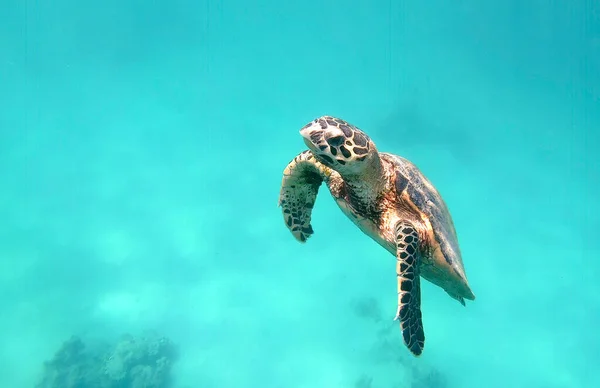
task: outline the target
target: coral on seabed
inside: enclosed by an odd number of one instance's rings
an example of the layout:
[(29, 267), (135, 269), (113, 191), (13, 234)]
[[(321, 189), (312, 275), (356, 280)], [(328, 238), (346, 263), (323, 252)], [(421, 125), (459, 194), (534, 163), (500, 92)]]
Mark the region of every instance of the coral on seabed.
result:
[(172, 364), (176, 358), (175, 346), (165, 337), (134, 338), (128, 334), (113, 346), (100, 350), (87, 350), (81, 339), (75, 336), (64, 342), (52, 360), (45, 362), (42, 376), (35, 388), (168, 388), (170, 384), (170, 372)]

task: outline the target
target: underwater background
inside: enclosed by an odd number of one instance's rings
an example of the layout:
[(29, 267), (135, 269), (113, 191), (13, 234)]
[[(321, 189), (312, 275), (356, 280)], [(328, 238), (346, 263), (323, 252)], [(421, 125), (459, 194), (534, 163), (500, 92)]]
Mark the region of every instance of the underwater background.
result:
[[(92, 1), (0, 0), (0, 387), (7, 387), (287, 387), (532, 387), (549, 388), (600, 386), (600, 243), (598, 239), (600, 202), (600, 4), (596, 1), (353, 1), (118, 0)], [(325, 188), (321, 189), (313, 215), (314, 236), (302, 246), (287, 231), (277, 202), (284, 166), (305, 147), (298, 129), (321, 114), (340, 117), (368, 132), (380, 150), (412, 159), (440, 190), (455, 220), (468, 279), (477, 299), (463, 307), (439, 288), (423, 280), (422, 301), (426, 343), (422, 357), (413, 358), (403, 344), (397, 322), (392, 322), (397, 305), (395, 259), (344, 217)], [(77, 352), (64, 356), (65, 365), (49, 362), (73, 335), (86, 344), (144, 338), (149, 331), (173, 344), (178, 355), (168, 360), (170, 381), (136, 383), (108, 352), (86, 358), (87, 369), (78, 367)], [(79, 371), (97, 369), (99, 377), (113, 367), (119, 376), (107, 384), (76, 376)]]

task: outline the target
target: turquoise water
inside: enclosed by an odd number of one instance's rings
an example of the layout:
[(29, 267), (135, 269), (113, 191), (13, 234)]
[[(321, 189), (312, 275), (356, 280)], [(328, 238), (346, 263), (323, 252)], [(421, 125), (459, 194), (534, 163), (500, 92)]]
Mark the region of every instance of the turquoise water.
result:
[[(217, 0), (55, 1), (3, 0), (0, 15), (0, 248), (0, 387), (34, 387), (62, 343), (77, 334), (86, 344), (154, 331), (170, 339), (179, 351), (171, 370), (173, 388), (279, 387), (541, 387), (592, 387), (599, 383), (600, 341), (600, 244), (597, 240), (600, 185), (600, 9), (597, 2), (498, 1), (484, 6), (475, 1), (390, 2), (307, 1), (293, 3), (259, 0), (253, 3)], [(415, 162), (441, 191), (454, 217), (469, 281), (478, 299), (462, 307), (441, 289), (423, 281), (422, 302), (426, 339), (425, 352), (417, 359), (409, 355), (393, 317), (396, 311), (395, 259), (357, 229), (323, 189), (312, 216), (315, 234), (305, 246), (297, 243), (285, 227), (277, 201), (283, 168), (304, 146), (298, 130), (311, 120), (325, 114), (341, 117), (368, 132), (380, 150), (399, 154)]]

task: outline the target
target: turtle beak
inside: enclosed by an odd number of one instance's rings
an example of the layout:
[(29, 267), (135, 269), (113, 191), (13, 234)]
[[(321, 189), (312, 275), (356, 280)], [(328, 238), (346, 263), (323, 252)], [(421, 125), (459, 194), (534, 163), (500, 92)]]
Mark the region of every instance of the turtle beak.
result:
[(310, 140), (309, 138), (303, 138), (303, 140), (306, 145), (310, 150), (314, 151), (316, 147), (314, 145)]
[(303, 138), (304, 142), (311, 150), (315, 151), (317, 148), (312, 139), (313, 137), (314, 139), (315, 132), (315, 128), (311, 125), (305, 127), (300, 130), (300, 134)]
[(312, 131), (312, 126), (306, 126), (300, 130), (300, 134), (304, 139), (305, 140), (310, 140), (310, 135)]

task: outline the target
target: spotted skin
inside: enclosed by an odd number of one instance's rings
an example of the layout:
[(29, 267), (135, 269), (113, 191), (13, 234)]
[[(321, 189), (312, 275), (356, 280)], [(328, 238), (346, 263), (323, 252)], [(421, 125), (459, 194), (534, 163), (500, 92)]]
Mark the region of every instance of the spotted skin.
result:
[(298, 155), (285, 169), (280, 197), (285, 223), (299, 241), (304, 242), (313, 232), (310, 217), (319, 187), (324, 182), (343, 213), (363, 232), (397, 258), (398, 307), (395, 317), (399, 322), (405, 345), (414, 356), (422, 354), (425, 339), (421, 312), (420, 281), (421, 277), (444, 289), (450, 296), (464, 305), (466, 299), (475, 300), (466, 277), (455, 228), (448, 209), (438, 191), (414, 164), (399, 156), (379, 151), (370, 137), (357, 127), (343, 120), (330, 116), (323, 116), (310, 122), (299, 131), (309, 149)]
[(400, 221), (395, 225), (397, 266), (396, 269), (398, 284), (398, 307), (395, 320), (399, 320), (404, 343), (414, 356), (420, 356), (423, 350), (425, 339), (420, 306), (421, 302), (420, 276), (419, 272), (420, 264), (419, 236), (417, 231), (411, 223)]
[(315, 127), (322, 129), (319, 131), (313, 131), (307, 136), (314, 149), (315, 155), (319, 161), (330, 167), (343, 166), (353, 162), (360, 162), (365, 161), (370, 150), (371, 140), (365, 133), (353, 125), (343, 120), (330, 116), (324, 116), (307, 124), (300, 132)]

